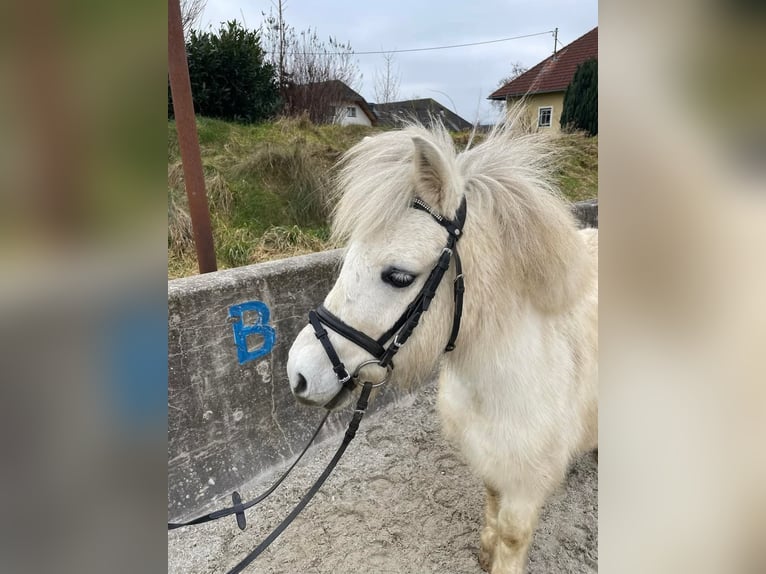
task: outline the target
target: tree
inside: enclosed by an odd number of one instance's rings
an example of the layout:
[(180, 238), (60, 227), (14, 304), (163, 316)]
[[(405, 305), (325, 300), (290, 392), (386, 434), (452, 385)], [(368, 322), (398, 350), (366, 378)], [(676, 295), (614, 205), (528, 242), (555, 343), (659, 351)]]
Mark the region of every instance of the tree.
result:
[(374, 94), (376, 103), (388, 103), (396, 101), (398, 99), (401, 76), (397, 65), (395, 68), (394, 53), (387, 53), (383, 55), (384, 63), (384, 68), (375, 72)]
[(265, 61), (258, 32), (247, 30), (234, 20), (222, 25), (217, 33), (192, 30), (186, 45), (193, 100), (196, 114), (205, 116), (244, 122), (257, 122), (273, 116), (280, 106), (274, 67)]
[(354, 89), (362, 78), (351, 45), (332, 37), (326, 42), (320, 40), (317, 31), (311, 28), (298, 32), (285, 22), (284, 13), (286, 6), (283, 0), (277, 2), (277, 13), (264, 14), (264, 21), (261, 28), (269, 61), (277, 71), (278, 84), (283, 103), (282, 114), (291, 115), (308, 114), (312, 121), (319, 123), (332, 121), (334, 114), (333, 106), (341, 95), (336, 79)]
[[(511, 62), (511, 73), (498, 81), (497, 87), (500, 88), (517, 78), (529, 69), (519, 61)], [(506, 102), (502, 100), (491, 100), (491, 105), (501, 112)]]
[(277, 71), (277, 82), (280, 94), (284, 101), (287, 82), (287, 64), (286, 60), (287, 52), (287, 37), (291, 30), (286, 23), (284, 17), (284, 12), (287, 3), (282, 0), (277, 0), (276, 7), (277, 11), (276, 16), (271, 8), (268, 15), (262, 11), (264, 21), (261, 26), (261, 30), (268, 61), (271, 62)]
[(598, 134), (598, 82), (597, 59), (591, 59), (579, 65), (565, 93), (560, 123), (562, 128), (566, 130), (578, 129), (587, 132), (591, 137)]

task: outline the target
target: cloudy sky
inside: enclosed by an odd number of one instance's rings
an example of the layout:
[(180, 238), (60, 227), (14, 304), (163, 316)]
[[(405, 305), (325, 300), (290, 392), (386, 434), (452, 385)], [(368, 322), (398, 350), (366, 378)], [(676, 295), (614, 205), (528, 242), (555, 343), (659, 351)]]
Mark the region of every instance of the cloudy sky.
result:
[[(349, 42), (355, 51), (395, 50), (480, 42), (543, 32), (558, 28), (559, 47), (569, 43), (598, 24), (598, 0), (388, 0), (381, 2), (360, 2), (356, 0), (286, 0), (285, 21), (299, 31), (310, 27), (316, 29), (320, 38), (334, 37)], [(431, 97), (470, 121), (492, 122), (497, 114), (486, 98), (510, 72), (513, 61), (531, 67), (550, 55), (553, 49), (553, 34), (544, 34), (535, 37), (461, 48), (396, 54), (394, 59), (401, 76), (399, 99)], [(248, 28), (257, 28), (272, 5), (271, 0), (207, 0), (207, 5), (199, 23), (200, 28), (217, 28), (220, 22), (233, 19), (244, 22)], [(375, 72), (383, 67), (383, 55), (357, 55), (362, 78), (355, 88), (369, 101), (374, 102)]]

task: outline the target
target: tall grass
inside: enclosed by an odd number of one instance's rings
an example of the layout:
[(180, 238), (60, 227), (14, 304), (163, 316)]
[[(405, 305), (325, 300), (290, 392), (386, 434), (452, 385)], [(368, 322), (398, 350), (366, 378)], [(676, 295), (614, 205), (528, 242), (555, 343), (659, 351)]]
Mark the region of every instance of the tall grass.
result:
[(194, 250), (192, 225), (185, 194), (180, 192), (183, 188), (183, 172), (179, 161), (168, 166), (168, 184), (169, 188), (168, 199), (168, 249), (174, 256), (179, 256)]
[[(270, 124), (240, 125), (198, 117), (198, 130), (217, 257), (220, 268), (240, 266), (265, 260), (311, 252), (328, 248), (329, 185), (333, 166), (342, 153), (374, 130), (358, 126), (316, 126), (306, 118), (282, 119)], [(169, 277), (176, 277), (196, 272), (192, 235), (174, 126), (170, 121), (168, 153), (169, 157), (168, 182), (168, 237)]]
[(324, 159), (313, 155), (306, 141), (295, 140), (282, 143), (267, 142), (256, 147), (253, 152), (235, 167), (233, 172), (236, 177), (260, 177), (266, 186), (273, 189), (284, 201), (287, 219), (295, 225), (303, 226), (320, 224), (327, 219), (329, 207), (328, 202), (329, 170)]
[(557, 143), (561, 148), (561, 161), (554, 175), (559, 188), (564, 196), (571, 201), (575, 202), (598, 197), (598, 137), (589, 137), (583, 132), (574, 132), (572, 133), (564, 133), (557, 139)]

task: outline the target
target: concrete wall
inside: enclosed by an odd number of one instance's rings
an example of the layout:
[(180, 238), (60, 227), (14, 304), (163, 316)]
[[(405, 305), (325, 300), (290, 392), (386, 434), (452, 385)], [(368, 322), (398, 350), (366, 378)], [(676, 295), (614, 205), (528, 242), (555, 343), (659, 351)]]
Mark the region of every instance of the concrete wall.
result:
[[(307, 311), (318, 304), (332, 286), (340, 259), (339, 250), (176, 280), (168, 282), (169, 330), (168, 353), (168, 499), (170, 520), (198, 512), (213, 498), (230, 492), (266, 468), (290, 456), (309, 435), (322, 415), (319, 411), (298, 406), (290, 394), (285, 374), (287, 354), (293, 338), (305, 324)], [(258, 301), (265, 306), (240, 313), (241, 306)]]
[[(321, 302), (334, 283), (341, 259), (341, 250), (336, 250), (170, 281), (168, 283), (168, 512), (170, 521), (188, 518), (210, 508), (215, 499), (225, 496), (270, 467), (292, 457), (307, 441), (323, 414), (320, 410), (299, 405), (291, 395), (285, 372), (288, 351), (296, 335), (307, 323), (307, 312)], [(581, 219), (597, 226), (597, 203), (576, 205), (575, 212)], [(348, 415), (344, 412), (331, 415), (323, 436), (334, 434), (343, 429)], [(373, 410), (396, 398), (397, 392), (388, 387), (373, 403)]]
[(598, 228), (598, 200), (594, 199), (575, 203), (572, 207), (572, 211), (582, 227)]

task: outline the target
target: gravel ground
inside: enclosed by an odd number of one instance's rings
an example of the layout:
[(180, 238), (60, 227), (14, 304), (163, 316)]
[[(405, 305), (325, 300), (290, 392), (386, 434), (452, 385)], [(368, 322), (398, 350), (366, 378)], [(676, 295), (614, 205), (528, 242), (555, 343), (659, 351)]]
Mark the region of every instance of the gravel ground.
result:
[[(484, 487), (442, 437), (435, 408), (435, 387), (431, 385), (365, 418), (357, 435), (331, 477), (295, 522), (248, 568), (246, 572), (278, 574), (355, 574), (361, 572), (380, 574), (481, 574), (477, 559)], [(290, 478), (266, 501), (248, 512), (248, 528), (240, 532), (232, 516), (210, 524), (178, 529), (168, 533), (168, 571), (172, 573), (225, 573), (260, 542), (277, 523), (286, 515), (326, 465), (340, 442), (341, 435), (312, 449)], [(530, 555), (528, 574), (597, 572), (597, 531), (598, 463), (593, 453), (582, 457), (572, 466), (565, 484), (552, 496), (543, 510)], [(243, 498), (248, 500), (262, 491), (280, 472), (280, 468), (240, 489)]]

